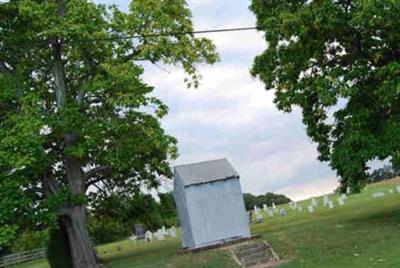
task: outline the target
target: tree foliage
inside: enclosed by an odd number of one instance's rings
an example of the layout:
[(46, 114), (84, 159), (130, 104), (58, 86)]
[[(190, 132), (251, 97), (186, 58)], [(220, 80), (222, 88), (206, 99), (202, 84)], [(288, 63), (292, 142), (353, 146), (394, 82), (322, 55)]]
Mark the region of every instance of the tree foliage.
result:
[(369, 174), (368, 178), (368, 182), (371, 183), (377, 182), (385, 180), (388, 180), (400, 175), (400, 170), (393, 167), (389, 165), (385, 165), (381, 168), (379, 168), (374, 170)]
[(113, 194), (104, 198), (97, 195), (89, 201), (89, 215), (88, 220), (89, 232), (95, 243), (104, 243), (113, 242), (119, 239), (125, 238), (131, 235), (134, 231), (135, 224), (143, 224), (147, 230), (154, 231), (163, 226), (167, 227), (178, 224), (177, 213), (174, 201), (171, 193), (160, 193), (159, 196), (160, 199), (158, 203), (152, 195), (142, 193), (133, 195), (121, 195)]
[(217, 60), (213, 44), (205, 38), (196, 38), (190, 34), (168, 35), (168, 33), (192, 32), (191, 13), (184, 0), (136, 0), (131, 2), (127, 12), (122, 12), (115, 6), (98, 5), (86, 0), (63, 0), (51, 1), (29, 0), (13, 0), (0, 6), (0, 246), (7, 243), (13, 238), (20, 219), (29, 218), (32, 223), (46, 225), (55, 224), (60, 215), (65, 222), (70, 239), (71, 251), (76, 267), (95, 267), (93, 255), (88, 250), (85, 208), (88, 189), (98, 188), (94, 193), (111, 194), (137, 193), (141, 186), (157, 187), (159, 176), (171, 177), (169, 160), (177, 155), (175, 139), (164, 132), (159, 122), (167, 112), (167, 107), (152, 95), (153, 87), (142, 80), (145, 62), (154, 63), (158, 62), (182, 66), (188, 76), (186, 80), (188, 86), (197, 86), (199, 79), (195, 64), (212, 63)]
[(328, 161), (340, 178), (342, 191), (349, 187), (354, 191), (358, 191), (367, 178), (367, 164), (369, 160), (390, 158), (393, 165), (398, 166), (400, 162), (400, 78), (400, 21), (398, 17), (400, 10), (400, 2), (391, 0), (377, 1), (360, 0), (354, 1), (342, 0), (338, 1), (328, 0), (315, 1), (295, 0), (252, 0), (251, 9), (257, 17), (257, 26), (264, 32), (268, 47), (262, 54), (256, 57), (251, 72), (265, 83), (266, 89), (275, 91), (275, 102), (278, 109), (288, 113), (296, 106), (301, 108), (303, 119), (309, 137), (318, 144), (319, 160)]

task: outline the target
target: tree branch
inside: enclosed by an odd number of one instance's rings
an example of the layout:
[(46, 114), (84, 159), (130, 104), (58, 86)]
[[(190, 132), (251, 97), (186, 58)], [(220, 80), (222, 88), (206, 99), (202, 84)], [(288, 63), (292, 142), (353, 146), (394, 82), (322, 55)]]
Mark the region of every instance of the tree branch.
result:
[(85, 173), (86, 187), (86, 189), (91, 185), (100, 181), (103, 180), (103, 176), (111, 173), (111, 168), (110, 166), (106, 166), (102, 165), (104, 166), (99, 166), (92, 169)]
[(0, 61), (0, 73), (5, 73), (10, 74), (12, 72), (10, 68), (8, 67), (7, 66), (5, 62), (4, 61)]

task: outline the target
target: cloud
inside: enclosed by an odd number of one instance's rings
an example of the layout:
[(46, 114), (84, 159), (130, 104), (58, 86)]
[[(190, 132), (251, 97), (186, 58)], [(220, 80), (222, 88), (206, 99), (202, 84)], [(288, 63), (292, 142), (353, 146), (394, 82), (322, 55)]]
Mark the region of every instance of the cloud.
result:
[(333, 190), (337, 188), (339, 184), (337, 178), (333, 176), (329, 176), (331, 177), (319, 178), (307, 183), (301, 182), (297, 183), (281, 189), (279, 189), (275, 192), (289, 196), (295, 201), (303, 200), (313, 196), (319, 196), (324, 194), (328, 194), (333, 192)]
[[(199, 88), (187, 90), (183, 81), (185, 75), (178, 67), (145, 65), (144, 81), (155, 87), (154, 94), (165, 102), (169, 107), (169, 114), (162, 123), (167, 132), (177, 138), (180, 156), (173, 164), (189, 163), (223, 157), (227, 157), (241, 176), (242, 187), (244, 191), (259, 194), (267, 192), (283, 193), (296, 200), (333, 190), (338, 185), (333, 171), (325, 164), (318, 162), (316, 147), (306, 135), (299, 109), (295, 109), (291, 114), (285, 114), (277, 110), (273, 102), (274, 96), (273, 91), (266, 91), (262, 83), (251, 77), (249, 71), (254, 58), (266, 48), (262, 33), (255, 31), (213, 33), (202, 35), (213, 40), (221, 56), (221, 61), (213, 66), (199, 66), (199, 70), (203, 77)], [(255, 18), (248, 8), (250, 1), (189, 1), (189, 5), (192, 10), (195, 30), (247, 27), (255, 25)], [(126, 6), (125, 1), (107, 1)]]

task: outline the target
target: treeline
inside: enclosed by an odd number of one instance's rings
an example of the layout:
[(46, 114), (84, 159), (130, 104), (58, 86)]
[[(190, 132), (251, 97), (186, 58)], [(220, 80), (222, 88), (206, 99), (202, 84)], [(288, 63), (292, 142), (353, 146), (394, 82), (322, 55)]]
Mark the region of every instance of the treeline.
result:
[(255, 196), (249, 193), (245, 193), (244, 195), (244, 199), (246, 210), (252, 210), (255, 206), (262, 207), (264, 203), (265, 204), (268, 204), (266, 205), (271, 206), (273, 202), (277, 205), (292, 202), (289, 198), (284, 195), (271, 193), (270, 192), (263, 195), (261, 195)]
[(369, 174), (368, 178), (368, 182), (371, 183), (377, 182), (390, 179), (397, 176), (400, 176), (400, 169), (394, 167), (390, 165), (384, 165), (383, 167), (375, 170), (371, 173)]

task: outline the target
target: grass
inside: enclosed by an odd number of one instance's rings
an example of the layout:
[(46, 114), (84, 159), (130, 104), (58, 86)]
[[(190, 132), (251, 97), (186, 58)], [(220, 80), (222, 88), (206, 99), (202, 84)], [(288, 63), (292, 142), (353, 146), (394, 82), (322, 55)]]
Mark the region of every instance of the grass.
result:
[[(400, 267), (400, 193), (389, 194), (388, 191), (400, 183), (400, 178), (370, 185), (360, 194), (350, 196), (345, 206), (339, 207), (336, 202), (333, 209), (323, 208), (319, 197), (319, 208), (313, 213), (293, 211), (286, 205), (282, 206), (288, 211), (288, 215), (284, 217), (265, 218), (263, 223), (252, 225), (252, 232), (259, 234), (272, 245), (279, 256), (287, 262), (279, 266), (283, 268), (294, 267), (386, 267)], [(144, 268), (157, 267), (174, 268), (237, 267), (225, 250), (216, 250), (193, 254), (181, 255), (176, 254), (181, 242), (177, 239), (170, 239), (166, 241), (157, 241), (150, 243), (139, 243), (135, 245), (126, 240), (101, 246), (97, 249), (101, 258), (105, 261), (106, 267), (137, 267)], [(18, 268), (30, 267), (35, 268), (48, 268), (47, 262), (42, 260), (18, 266)], [(371, 194), (377, 191), (382, 191), (387, 194), (383, 199), (373, 199)], [(309, 199), (299, 203), (305, 208), (310, 203)], [(332, 195), (331, 199), (335, 201), (337, 196)], [(122, 250), (117, 250), (118, 246)]]

